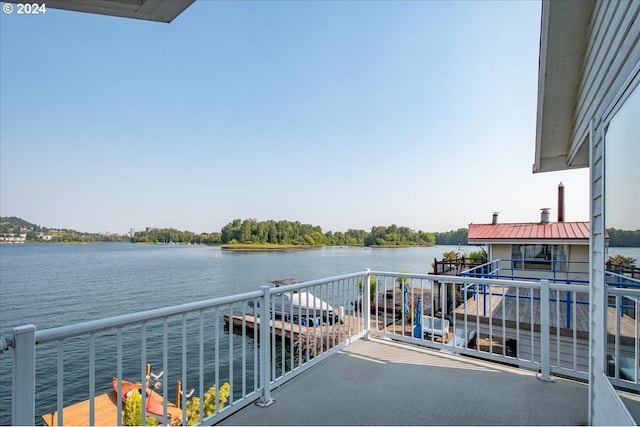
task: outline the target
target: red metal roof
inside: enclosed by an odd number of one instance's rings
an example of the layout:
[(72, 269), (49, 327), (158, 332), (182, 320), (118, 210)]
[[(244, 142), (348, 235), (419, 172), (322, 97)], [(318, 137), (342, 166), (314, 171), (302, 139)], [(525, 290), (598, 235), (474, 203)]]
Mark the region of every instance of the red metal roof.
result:
[(588, 244), (590, 231), (589, 222), (551, 222), (546, 224), (538, 223), (514, 223), (492, 224), (470, 224), (468, 231), (468, 239), (470, 243), (477, 243), (486, 241), (507, 240), (554, 240), (583, 241)]

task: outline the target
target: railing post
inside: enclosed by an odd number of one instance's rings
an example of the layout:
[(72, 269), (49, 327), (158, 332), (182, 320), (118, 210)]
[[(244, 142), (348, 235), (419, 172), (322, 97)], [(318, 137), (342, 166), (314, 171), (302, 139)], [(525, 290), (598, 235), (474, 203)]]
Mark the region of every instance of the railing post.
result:
[(370, 328), (371, 308), (370, 304), (371, 300), (370, 283), (371, 278), (370, 273), (370, 269), (367, 268), (365, 271), (365, 277), (363, 283), (363, 302), (362, 306), (363, 310), (363, 328), (365, 332), (364, 340), (370, 340)]
[(262, 300), (260, 304), (260, 348), (260, 386), (262, 390), (261, 398), (255, 403), (262, 407), (268, 407), (274, 402), (270, 395), (270, 381), (271, 377), (270, 366), (271, 344), (270, 335), (271, 331), (270, 322), (270, 286), (266, 285), (260, 288), (263, 292)]
[(551, 381), (550, 372), (550, 314), (549, 281), (543, 278), (540, 282), (540, 327), (541, 333), (540, 337), (541, 341), (541, 371), (538, 378), (545, 381)]
[(13, 356), (12, 400), (12, 425), (34, 425), (35, 421), (35, 335), (36, 327), (33, 325), (24, 325), (13, 329), (13, 337), (14, 341)]

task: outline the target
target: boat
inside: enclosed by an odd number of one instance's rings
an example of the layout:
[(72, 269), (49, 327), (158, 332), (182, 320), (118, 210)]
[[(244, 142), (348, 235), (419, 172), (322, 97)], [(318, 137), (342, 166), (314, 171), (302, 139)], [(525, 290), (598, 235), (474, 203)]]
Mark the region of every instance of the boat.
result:
[[(322, 322), (335, 323), (341, 322), (339, 316), (331, 305), (307, 291), (295, 291), (276, 294), (272, 300), (271, 309), (276, 318), (281, 318), (294, 323), (300, 323), (304, 325), (320, 325)], [(276, 286), (299, 283), (295, 279), (284, 279), (272, 281)]]
[[(164, 416), (163, 401), (162, 396), (148, 388), (147, 387), (146, 398), (146, 414), (155, 418), (162, 424), (166, 424), (163, 421)], [(124, 404), (132, 393), (140, 393), (142, 387), (140, 383), (135, 383), (122, 379), (121, 398)], [(112, 381), (114, 392), (118, 392), (118, 377), (113, 377)], [(169, 420), (171, 419), (171, 414), (167, 413)]]
[[(342, 323), (339, 315), (331, 305), (307, 291), (300, 292), (295, 290), (291, 292), (274, 293), (270, 307), (271, 312), (275, 318), (294, 323), (310, 326), (320, 325), (324, 322), (331, 323)], [(290, 285), (300, 282), (294, 279), (282, 279), (269, 282), (276, 285), (276, 288), (282, 285)], [(253, 308), (253, 302), (249, 302), (249, 306)], [(258, 303), (255, 307), (260, 307)]]

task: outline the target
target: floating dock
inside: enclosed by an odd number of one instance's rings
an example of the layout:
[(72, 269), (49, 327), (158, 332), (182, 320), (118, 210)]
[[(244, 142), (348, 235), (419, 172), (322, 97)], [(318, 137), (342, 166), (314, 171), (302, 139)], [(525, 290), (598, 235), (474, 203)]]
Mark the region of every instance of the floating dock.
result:
[[(111, 391), (95, 397), (94, 404), (94, 425), (99, 426), (117, 426), (117, 395), (115, 391)], [(63, 424), (71, 426), (86, 426), (91, 425), (89, 417), (90, 409), (90, 400), (87, 400), (65, 407), (63, 411)], [(167, 410), (171, 417), (171, 425), (182, 425), (182, 411), (169, 401), (167, 405)], [(50, 426), (58, 426), (58, 411), (43, 415), (42, 419), (45, 425)]]

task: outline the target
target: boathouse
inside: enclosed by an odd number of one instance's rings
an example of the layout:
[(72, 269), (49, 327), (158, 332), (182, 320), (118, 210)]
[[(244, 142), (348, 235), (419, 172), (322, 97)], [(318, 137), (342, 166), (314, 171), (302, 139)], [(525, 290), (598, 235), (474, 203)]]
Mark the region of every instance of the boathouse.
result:
[(559, 189), (558, 217), (556, 222), (550, 221), (550, 208), (541, 209), (540, 222), (499, 223), (498, 213), (494, 213), (491, 224), (469, 224), (468, 233), (468, 244), (473, 245), (486, 245), (491, 272), (502, 271), (499, 275), (508, 274), (509, 277), (538, 277), (567, 282), (588, 283), (589, 271), (589, 239), (590, 227), (587, 221), (564, 222), (563, 193), (564, 188), (560, 182)]

